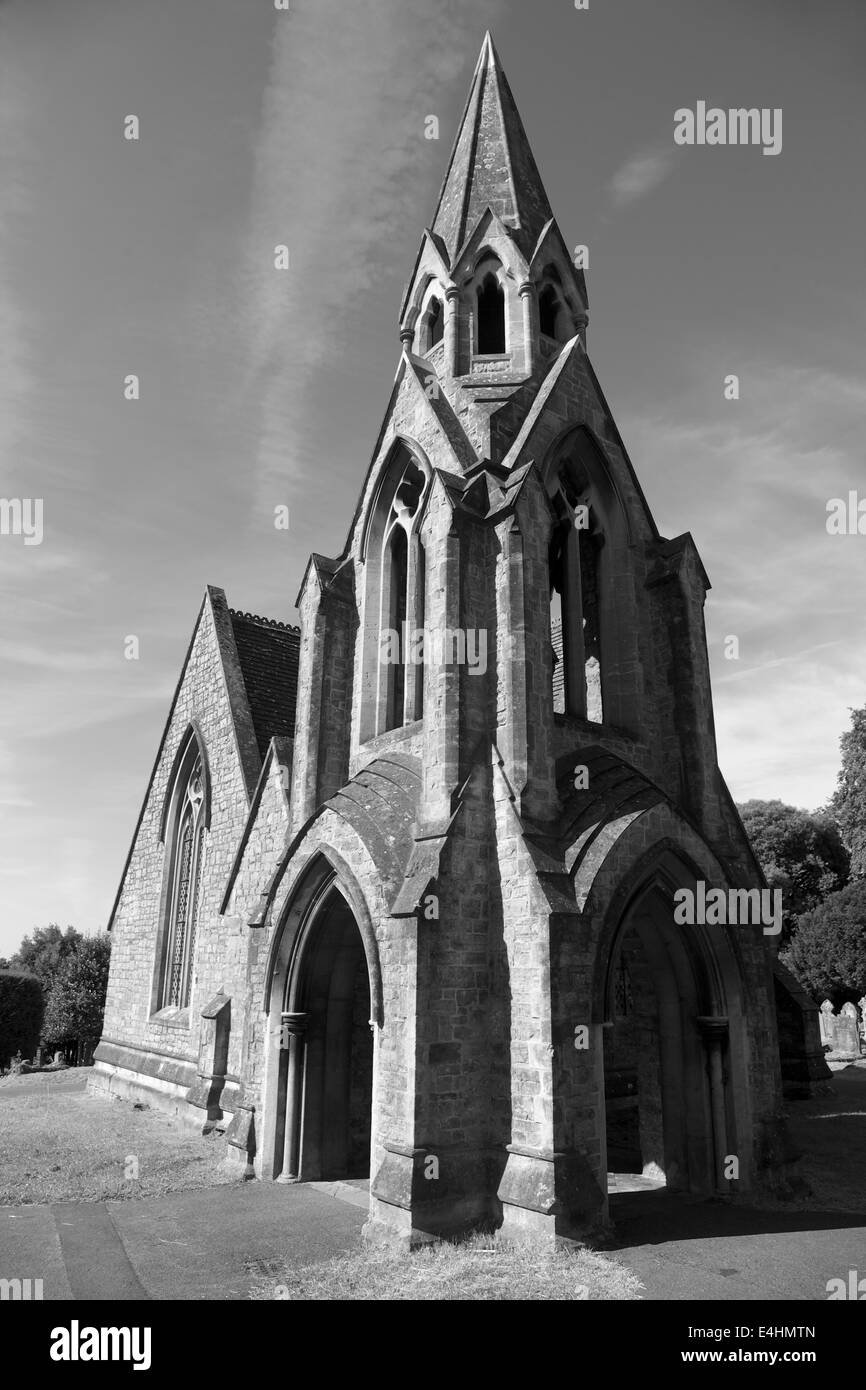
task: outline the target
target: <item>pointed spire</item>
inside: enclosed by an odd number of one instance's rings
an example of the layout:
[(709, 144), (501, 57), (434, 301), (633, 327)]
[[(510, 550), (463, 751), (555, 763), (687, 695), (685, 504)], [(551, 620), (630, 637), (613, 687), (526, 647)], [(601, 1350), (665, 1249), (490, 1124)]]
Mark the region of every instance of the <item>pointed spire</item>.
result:
[(522, 251), (529, 256), (552, 213), (522, 122), (489, 31), (486, 32), (466, 107), (445, 178), (432, 228), (444, 241), (452, 262), (488, 206), (514, 234)]

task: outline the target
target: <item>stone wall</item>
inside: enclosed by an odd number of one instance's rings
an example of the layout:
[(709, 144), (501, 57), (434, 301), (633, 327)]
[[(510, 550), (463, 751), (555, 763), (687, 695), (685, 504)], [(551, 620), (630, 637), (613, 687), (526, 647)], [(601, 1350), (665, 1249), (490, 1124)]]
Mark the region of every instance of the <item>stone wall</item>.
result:
[[(220, 916), (221, 901), (248, 811), (247, 790), (241, 767), (214, 614), (227, 618), (220, 596), (206, 600), (196, 630), (130, 856), (113, 920), (111, 965), (102, 1040), (96, 1054), (94, 1085), (127, 1093), (139, 1083), (153, 1092), (154, 1103), (176, 1110), (193, 1123), (202, 1117), (190, 1114), (184, 1097), (198, 1075), (201, 1010), (220, 990), (232, 999), (232, 1028), (228, 1072), (238, 1077), (246, 1001), (247, 932), (243, 923)], [(210, 829), (206, 830), (191, 999), (187, 1010), (158, 1010), (157, 993), (164, 924), (164, 870), (166, 847), (160, 841), (160, 827), (176, 752), (192, 721), (200, 728), (209, 766), (212, 798)]]

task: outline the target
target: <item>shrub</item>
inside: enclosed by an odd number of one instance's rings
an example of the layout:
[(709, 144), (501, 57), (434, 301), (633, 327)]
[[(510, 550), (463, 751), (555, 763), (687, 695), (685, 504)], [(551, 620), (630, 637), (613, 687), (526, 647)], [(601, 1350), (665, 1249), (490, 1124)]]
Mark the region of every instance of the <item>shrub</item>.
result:
[(19, 1049), (23, 1056), (32, 1058), (38, 1046), (44, 1010), (44, 998), (41, 983), (36, 976), (18, 971), (9, 970), (0, 972), (0, 1064), (7, 1066)]

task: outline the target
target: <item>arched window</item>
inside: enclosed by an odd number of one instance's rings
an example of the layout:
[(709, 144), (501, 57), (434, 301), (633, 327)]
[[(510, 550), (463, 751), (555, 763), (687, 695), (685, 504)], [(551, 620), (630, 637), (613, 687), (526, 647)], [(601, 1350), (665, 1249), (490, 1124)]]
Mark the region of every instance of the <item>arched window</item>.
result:
[(190, 1000), (201, 884), (206, 812), (205, 766), (197, 740), (191, 736), (175, 777), (167, 825), (168, 857), (167, 861), (168, 885), (161, 985), (158, 1000), (158, 1007), (188, 1008)]
[(418, 531), (422, 499), (428, 481), (418, 462), (403, 449), (401, 472), (397, 460), (391, 477), (397, 476), (396, 486), (382, 490), (377, 508), (380, 517), (370, 529), (371, 546), (377, 533), (381, 536), (381, 559), (379, 569), (379, 639), (376, 654), (377, 669), (375, 709), (363, 716), (367, 736), (397, 728), (420, 718), (423, 712), (425, 589), (424, 548)]
[(424, 352), (428, 352), (443, 340), (444, 333), (444, 311), (442, 302), (439, 298), (435, 297), (430, 300), (425, 319)]
[(397, 635), (397, 642), (388, 648), (393, 659), (388, 664), (385, 730), (401, 726), (404, 721), (406, 673), (406, 627), (408, 572), (408, 549), (406, 531), (398, 524), (392, 528), (387, 550), (389, 606), (388, 619), (388, 631)]
[(553, 285), (548, 285), (542, 290), (539, 301), (540, 330), (542, 334), (558, 340), (558, 328), (561, 309), (559, 297)]
[(549, 553), (551, 642), (554, 654), (553, 694), (554, 710), (603, 723), (602, 676), (599, 585), (599, 552), (603, 539), (596, 529), (591, 508), (577, 497), (563, 478), (552, 501), (558, 517), (551, 539)]
[(477, 354), (482, 355), (503, 355), (506, 351), (505, 304), (504, 291), (495, 274), (491, 271), (485, 275), (477, 292)]

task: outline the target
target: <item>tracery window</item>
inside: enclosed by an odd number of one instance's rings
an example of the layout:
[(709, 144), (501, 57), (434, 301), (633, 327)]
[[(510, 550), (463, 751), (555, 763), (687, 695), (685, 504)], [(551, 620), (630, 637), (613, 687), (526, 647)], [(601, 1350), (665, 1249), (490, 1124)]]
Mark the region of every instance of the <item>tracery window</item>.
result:
[(173, 800), (171, 857), (169, 861), (170, 885), (160, 1007), (188, 1008), (190, 1001), (204, 850), (205, 810), (204, 770), (201, 754), (192, 740), (190, 756), (184, 758), (177, 776)]
[(426, 486), (426, 477), (414, 459), (408, 458), (393, 494), (386, 513), (382, 538), (379, 663), (379, 716), (377, 732), (384, 732), (421, 718), (423, 712), (425, 587), (424, 549), (418, 530), (421, 502)]

